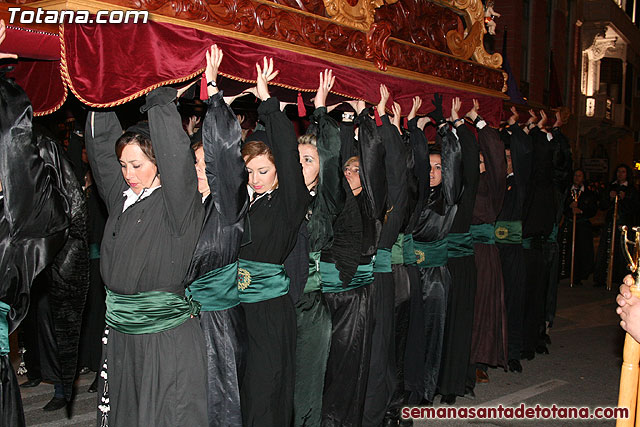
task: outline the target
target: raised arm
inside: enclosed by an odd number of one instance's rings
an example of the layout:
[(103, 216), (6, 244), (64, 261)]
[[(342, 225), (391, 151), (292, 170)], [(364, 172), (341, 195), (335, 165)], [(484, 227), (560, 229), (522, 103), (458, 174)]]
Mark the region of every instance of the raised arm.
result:
[(533, 148), (530, 136), (522, 130), (518, 123), (518, 114), (516, 108), (511, 107), (512, 115), (509, 119), (507, 130), (511, 132), (510, 147), (514, 176), (518, 188), (522, 189), (521, 193), (523, 198), (526, 193), (526, 189), (529, 182), (532, 169), (532, 164)]
[(127, 188), (115, 150), (115, 143), (123, 132), (119, 121), (114, 111), (106, 112), (90, 111), (87, 117), (85, 132), (85, 140), (87, 152), (94, 180), (109, 212), (119, 209), (123, 198), (122, 194)]
[(320, 160), (320, 165), (318, 189), (318, 197), (322, 197), (328, 215), (336, 215), (342, 210), (345, 200), (344, 188), (342, 182), (344, 178), (340, 161), (341, 147), (340, 128), (337, 122), (327, 114), (326, 99), (329, 89), (333, 84), (335, 80), (331, 70), (326, 70), (320, 76), (320, 81), (318, 91), (314, 101), (316, 108), (311, 118), (317, 129), (317, 147)]
[(387, 190), (386, 175), (384, 172), (384, 148), (381, 136), (378, 131), (375, 121), (369, 117), (366, 111), (360, 114), (356, 120), (358, 127), (358, 140), (360, 163), (360, 171), (362, 186), (370, 206), (372, 218), (382, 219), (386, 211)]
[(281, 110), (278, 99), (270, 96), (267, 84), (278, 72), (273, 70), (273, 59), (268, 62), (265, 57), (263, 69), (256, 63), (258, 74), (257, 93), (262, 102), (258, 109), (259, 116), (264, 123), (267, 135), (274, 157), (278, 178), (278, 188), (285, 198), (287, 218), (294, 224), (299, 224), (304, 217), (311, 197), (305, 184), (298, 153), (296, 136), (291, 122)]
[(409, 143), (413, 153), (414, 165), (413, 171), (417, 181), (418, 189), (418, 199), (416, 209), (421, 210), (430, 186), (430, 181), (429, 179), (431, 166), (429, 160), (429, 153), (428, 142), (423, 129), (419, 124), (421, 124), (416, 115), (422, 103), (421, 98), (416, 96), (413, 100), (413, 106), (408, 118)]
[(146, 104), (142, 107), (142, 111), (148, 111), (150, 133), (159, 172), (161, 179), (164, 204), (170, 225), (178, 236), (184, 233), (188, 224), (187, 219), (191, 216), (193, 209), (202, 209), (201, 197), (197, 189), (197, 180), (189, 138), (182, 127), (180, 115), (174, 102), (178, 93), (175, 88), (161, 87), (146, 95)]
[(242, 133), (239, 121), (231, 109), (224, 100), (223, 95), (215, 85), (219, 66), (222, 60), (223, 52), (214, 45), (206, 55), (207, 64), (205, 74), (208, 82), (214, 82), (207, 85), (209, 97), (207, 112), (205, 116), (202, 129), (203, 145), (206, 167), (206, 174), (214, 205), (226, 224), (233, 224), (239, 221), (244, 215), (248, 207), (248, 194), (246, 188), (248, 176), (241, 154)]
[(489, 188), (489, 193), (493, 203), (493, 207), (497, 215), (501, 211), (503, 201), (506, 183), (506, 164), (504, 152), (504, 145), (497, 130), (492, 128), (481, 118), (476, 125), (478, 129), (478, 144), (483, 154), (486, 173), (488, 178)]
[(477, 145), (473, 136), (463, 123), (459, 124), (458, 114), (461, 104), (460, 98), (455, 98), (452, 100), (451, 115), (454, 126), (458, 123), (455, 134), (449, 126), (445, 123), (441, 113), (442, 109), (442, 98), (436, 95), (434, 99), (435, 111), (431, 113), (433, 118), (436, 113), (435, 121), (438, 126), (438, 137), (440, 138), (442, 149), (441, 160), (442, 158), (442, 187), (444, 196), (447, 204), (452, 205), (459, 202), (464, 186), (470, 182), (469, 176), (463, 174), (467, 169), (467, 162), (473, 162), (472, 155), (473, 150), (475, 149), (476, 172), (479, 159)]

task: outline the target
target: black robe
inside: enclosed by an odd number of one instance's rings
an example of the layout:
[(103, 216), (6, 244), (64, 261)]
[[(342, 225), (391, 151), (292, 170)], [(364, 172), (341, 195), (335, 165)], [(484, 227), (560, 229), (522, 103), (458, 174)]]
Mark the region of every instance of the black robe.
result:
[(576, 236), (574, 266), (574, 283), (587, 279), (593, 271), (594, 261), (593, 228), (589, 218), (594, 217), (597, 212), (598, 206), (598, 199), (596, 194), (584, 186), (584, 189), (577, 189), (572, 186), (564, 202), (564, 221), (559, 234), (560, 252), (560, 274), (561, 278), (565, 278), (570, 277), (571, 273), (572, 244), (574, 219), (573, 212), (570, 205), (574, 202), (574, 194), (578, 196), (578, 208), (583, 212), (576, 215), (575, 228)]
[[(32, 107), (24, 91), (11, 80), (0, 77), (0, 179), (3, 189), (0, 205), (2, 210), (0, 220), (1, 252), (0, 269), (3, 273), (0, 282), (0, 300), (11, 308), (7, 316), (9, 334), (15, 330), (26, 315), (30, 303), (29, 292), (34, 277), (50, 263), (65, 243), (71, 219), (71, 203), (66, 194), (64, 174), (59, 168), (60, 164), (54, 151), (45, 159), (40, 154), (46, 145), (37, 146), (32, 130)], [(15, 372), (10, 362), (8, 353), (0, 356), (0, 425), (24, 427), (24, 414)]]
[[(396, 384), (395, 337), (394, 331), (395, 285), (392, 270), (388, 272), (374, 272), (374, 316), (376, 320), (373, 332), (368, 384), (363, 417), (363, 426), (378, 426), (382, 423), (386, 409), (390, 402)], [(383, 124), (378, 129), (385, 148), (385, 171), (387, 179), (387, 207), (378, 247), (390, 251), (395, 243), (406, 222), (406, 209), (408, 202), (408, 195), (406, 169), (406, 151), (401, 135), (395, 126), (390, 123), (389, 118), (385, 113), (381, 118)]]
[[(411, 392), (410, 403), (419, 403), (423, 399), (433, 401), (436, 390), (442, 357), (446, 307), (451, 280), (449, 270), (446, 265), (441, 267), (420, 268), (422, 291), (419, 299), (412, 298), (411, 316), (405, 363), (405, 387)], [(412, 120), (410, 127), (414, 154), (416, 175), (419, 183), (419, 199), (416, 209), (418, 213), (412, 234), (415, 242), (435, 242), (446, 238), (453, 224), (462, 191), (462, 154), (459, 140), (446, 125), (438, 130), (438, 139), (441, 144), (442, 183), (434, 188), (429, 188), (429, 154), (426, 138), (423, 132), (415, 130)]]
[[(202, 275), (236, 261), (242, 241), (245, 217), (249, 204), (247, 188), (247, 173), (240, 149), (241, 139), (241, 129), (235, 113), (225, 104), (221, 90), (207, 100), (208, 108), (202, 126), (202, 138), (207, 177), (210, 193), (204, 201), (204, 220), (186, 277), (187, 286)], [(240, 387), (244, 360), (246, 328), (243, 309), (237, 305), (227, 309), (214, 311), (202, 310), (200, 314), (200, 324), (204, 332), (207, 354), (207, 403), (209, 426), (242, 426)], [(217, 281), (211, 292), (215, 298), (216, 290), (226, 295), (226, 290), (237, 286), (235, 279), (227, 283)]]
[[(113, 292), (126, 295), (150, 291), (170, 292), (184, 297), (184, 280), (202, 227), (203, 211), (189, 139), (181, 125), (181, 120), (175, 104), (176, 89), (161, 87), (148, 94), (143, 110), (148, 112), (151, 137), (162, 186), (123, 211), (125, 199), (122, 194), (127, 188), (114, 147), (115, 141), (123, 134), (115, 112), (89, 112), (85, 134), (92, 172), (109, 213), (101, 248), (101, 271), (106, 287)], [(103, 414), (103, 403), (98, 410), (98, 425), (105, 414), (109, 426), (152, 425), (207, 425), (206, 392), (206, 354), (204, 337), (197, 318), (191, 318), (175, 328), (152, 334), (123, 334), (109, 327), (104, 353), (108, 386), (101, 377), (98, 389), (101, 398), (109, 398), (110, 412)]]
[[(451, 276), (451, 284), (448, 295), (444, 337), (442, 363), (438, 383), (439, 390), (442, 395), (456, 395), (463, 396), (465, 392), (465, 385), (469, 385), (466, 380), (471, 349), (474, 305), (476, 286), (476, 275), (475, 254), (462, 257), (449, 257), (448, 265)], [(456, 128), (460, 140), (462, 153), (462, 170), (463, 190), (454, 221), (451, 227), (450, 233), (468, 233), (471, 225), (479, 182), (479, 148), (477, 140), (466, 124), (462, 124)]]
[(535, 127), (530, 132), (532, 143), (532, 171), (528, 186), (527, 197), (524, 208), (523, 229), (525, 263), (527, 272), (539, 272), (535, 274), (527, 274), (525, 293), (525, 304), (523, 338), (523, 353), (526, 358), (532, 358), (537, 347), (544, 344), (541, 334), (545, 331), (545, 306), (547, 290), (549, 282), (549, 263), (545, 261), (545, 249), (547, 245), (547, 241), (554, 228), (557, 210), (554, 182), (554, 169), (553, 165), (554, 145), (550, 142), (546, 133)]
[[(497, 243), (500, 254), (504, 284), (505, 302), (507, 313), (507, 342), (508, 347), (507, 356), (508, 360), (520, 360), (521, 356), (523, 339), (523, 314), (525, 306), (524, 294), (527, 277), (522, 243), (507, 244)], [(531, 172), (532, 149), (531, 138), (516, 124), (508, 126), (513, 173), (507, 176), (502, 209), (497, 219), (501, 221), (522, 221), (524, 204)]]
[[(322, 251), (321, 262), (335, 263), (343, 288), (349, 285), (359, 265), (369, 264), (376, 252), (381, 230), (381, 220), (384, 215), (387, 197), (386, 176), (384, 172), (384, 145), (374, 121), (368, 115), (368, 110), (364, 110), (357, 118), (355, 122), (359, 129), (358, 140), (354, 140), (354, 127), (346, 124), (341, 127), (342, 151), (342, 164), (354, 155), (359, 157), (362, 192), (355, 197), (344, 178), (346, 197), (344, 206), (334, 224), (334, 238), (331, 247)], [(371, 338), (374, 322), (372, 299), (373, 285), (364, 285), (359, 287), (338, 292), (328, 292), (323, 287), (324, 296), (330, 310), (332, 322), (332, 332), (323, 399), (322, 426), (362, 425), (371, 351)]]
[[(295, 368), (295, 313), (291, 299), (287, 294), (279, 297), (252, 303), (243, 303), (247, 325), (247, 354), (245, 375), (241, 387), (243, 422), (245, 426), (277, 427), (291, 424), (293, 412), (294, 376)], [(259, 105), (258, 112), (266, 127), (267, 139), (266, 143), (271, 147), (278, 176), (279, 188), (254, 200), (249, 209), (248, 216), (251, 228), (251, 238), (249, 243), (241, 248), (239, 258), (254, 261), (282, 265), (297, 241), (299, 227), (304, 219), (310, 200), (310, 195), (304, 183), (295, 134), (291, 122), (279, 108), (279, 101), (274, 96)]]
[[(507, 322), (504, 298), (504, 286), (499, 251), (495, 244), (474, 243), (475, 259), (477, 274), (477, 286), (475, 295), (474, 318), (472, 325), (473, 333), (470, 359), (471, 363), (480, 363), (507, 368)], [(472, 224), (491, 224), (494, 235), (493, 225), (502, 208), (505, 190), (506, 174), (506, 163), (504, 157), (504, 146), (497, 131), (486, 125), (478, 131), (478, 141), (483, 154), (486, 172), (481, 174), (473, 215)]]

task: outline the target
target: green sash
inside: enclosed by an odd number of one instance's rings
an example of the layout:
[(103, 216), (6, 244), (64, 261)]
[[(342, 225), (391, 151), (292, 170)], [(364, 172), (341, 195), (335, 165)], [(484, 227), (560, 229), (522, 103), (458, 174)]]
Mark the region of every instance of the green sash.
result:
[(106, 309), (105, 320), (106, 324), (119, 332), (127, 334), (150, 334), (165, 331), (179, 326), (192, 316), (197, 316), (200, 311), (200, 304), (190, 298), (186, 299), (174, 293), (159, 291), (151, 291), (128, 295), (116, 293), (106, 288)]
[(447, 256), (447, 238), (432, 242), (426, 242), (414, 241), (415, 252), (417, 259), (417, 263), (419, 267), (424, 268), (444, 266), (447, 264), (448, 257)]
[(531, 237), (527, 237), (529, 238), (524, 238), (522, 241), (522, 245), (524, 249), (531, 249), (532, 247), (533, 238)]
[(554, 224), (553, 228), (549, 236), (547, 241), (550, 242), (557, 242), (558, 226), (557, 224)]
[(213, 270), (200, 277), (196, 280), (187, 288), (186, 292), (187, 297), (191, 297), (202, 304), (201, 311), (218, 311), (227, 309), (235, 306), (240, 303), (239, 295), (237, 285), (238, 263), (234, 262), (222, 267)]
[(273, 299), (288, 293), (289, 289), (290, 280), (286, 273), (283, 265), (240, 259), (238, 271), (237, 284), (241, 303), (254, 303)]
[(494, 224), (478, 224), (476, 225), (471, 225), (470, 228), (474, 244), (488, 244), (490, 245), (495, 244), (495, 228)]
[(494, 230), (495, 238), (497, 243), (506, 244), (522, 244), (522, 221), (496, 221)]
[(316, 291), (321, 290), (321, 280), (320, 267), (319, 267), (321, 251), (309, 252), (309, 270), (307, 282), (304, 289), (304, 293), (308, 293)]
[(468, 256), (472, 256), (474, 254), (473, 243), (473, 239), (471, 233), (467, 232), (468, 233), (450, 233), (447, 237), (447, 244), (448, 258), (460, 258)]
[(325, 293), (336, 293), (350, 290), (372, 284), (374, 279), (373, 274), (373, 259), (369, 264), (363, 265), (359, 265), (355, 274), (350, 283), (346, 286), (343, 285), (339, 277), (339, 272), (335, 265), (336, 264), (320, 261), (320, 271), (322, 279), (322, 291)]
[(100, 257), (100, 245), (96, 243), (94, 243), (89, 245), (89, 258), (92, 259), (99, 259)]
[(9, 354), (10, 349), (9, 340), (8, 321), (7, 316), (10, 309), (9, 305), (1, 301), (0, 302), (0, 356), (4, 356)]
[(392, 253), (391, 249), (382, 248), (378, 248), (374, 260), (373, 272), (382, 273), (392, 273), (391, 263), (391, 259)]
[(394, 265), (400, 264), (404, 264), (403, 249), (403, 244), (405, 236), (403, 233), (400, 233), (396, 241), (392, 247), (391, 252), (391, 264)]
[(405, 265), (415, 265), (417, 260), (417, 255), (416, 257), (414, 242), (412, 234), (405, 234), (403, 244), (403, 260)]

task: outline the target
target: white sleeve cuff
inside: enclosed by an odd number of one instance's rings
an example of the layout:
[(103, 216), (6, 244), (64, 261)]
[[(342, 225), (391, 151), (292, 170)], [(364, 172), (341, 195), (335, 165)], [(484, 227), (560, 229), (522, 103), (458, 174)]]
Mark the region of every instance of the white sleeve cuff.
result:
[(487, 125), (486, 121), (484, 120), (479, 120), (476, 125), (477, 128), (481, 130), (482, 129)]

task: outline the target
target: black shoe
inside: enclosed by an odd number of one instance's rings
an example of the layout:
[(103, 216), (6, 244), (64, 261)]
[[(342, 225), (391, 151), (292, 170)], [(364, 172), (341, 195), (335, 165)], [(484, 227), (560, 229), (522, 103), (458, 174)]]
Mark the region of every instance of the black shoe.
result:
[(90, 386), (87, 391), (89, 393), (95, 393), (97, 392), (98, 384), (98, 378), (96, 377)]
[(508, 362), (509, 371), (513, 372), (517, 372), (521, 373), (522, 371), (522, 366), (519, 360), (514, 359), (510, 359)]
[(536, 353), (541, 354), (549, 354), (549, 351), (545, 344), (541, 344), (536, 347)]
[(446, 395), (443, 395), (441, 398), (441, 404), (453, 405), (456, 401), (456, 395), (454, 394), (450, 394)]
[(582, 286), (583, 284), (581, 280), (579, 280), (574, 283), (572, 284), (575, 286)]
[(83, 367), (78, 371), (79, 375), (84, 375), (89, 373), (90, 371), (91, 370), (87, 367)]
[(465, 387), (465, 391), (464, 398), (471, 399), (469, 400), (474, 400), (476, 396), (472, 387)]
[(53, 411), (58, 410), (63, 408), (67, 405), (67, 401), (63, 398), (59, 398), (54, 396), (43, 408), (44, 411)]
[(42, 379), (40, 378), (38, 379), (32, 379), (20, 384), (20, 387), (25, 388), (30, 388), (38, 386), (42, 381)]
[(398, 423), (398, 426), (403, 427), (409, 427), (413, 426), (413, 420), (411, 419), (403, 419), (401, 417)]

